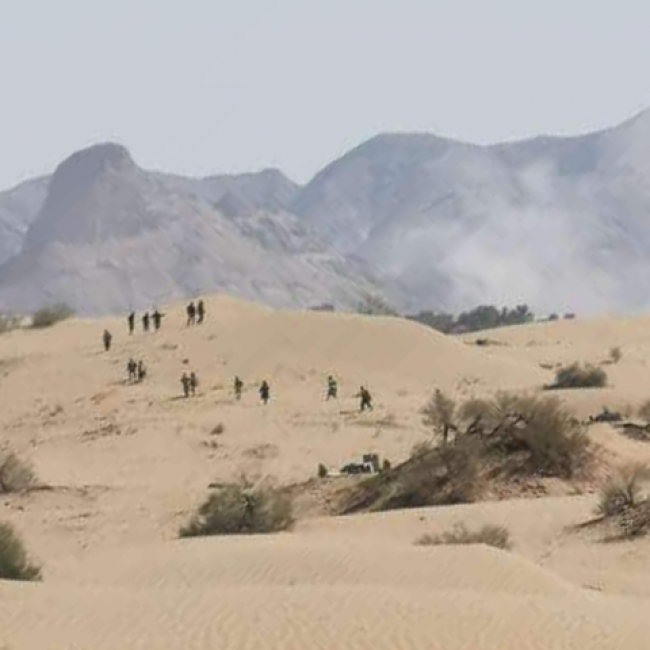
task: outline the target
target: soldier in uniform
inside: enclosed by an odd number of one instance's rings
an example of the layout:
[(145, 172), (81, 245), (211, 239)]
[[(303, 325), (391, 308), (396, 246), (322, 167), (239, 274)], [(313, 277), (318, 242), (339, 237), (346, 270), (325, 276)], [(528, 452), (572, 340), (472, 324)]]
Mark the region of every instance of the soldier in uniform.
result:
[(134, 359), (131, 357), (127, 363), (127, 368), (129, 379), (129, 381), (135, 381), (137, 377), (137, 365)]
[(151, 317), (152, 318), (155, 330), (157, 331), (160, 329), (162, 318), (165, 316), (156, 309), (153, 313)]
[(355, 397), (361, 398), (360, 407), (360, 411), (362, 412), (367, 409), (373, 410), (372, 402), (372, 398), (370, 393), (365, 387), (361, 386), (359, 393)]
[(143, 329), (146, 333), (147, 332), (149, 331), (150, 317), (148, 312), (145, 312), (145, 313), (142, 318)]
[(261, 385), (259, 391), (260, 396), (265, 405), (267, 404), (270, 397), (270, 388), (266, 380), (264, 380)]
[(112, 336), (110, 332), (109, 331), (105, 329), (103, 335), (103, 342), (106, 353), (110, 350), (112, 340)]
[(134, 331), (135, 321), (135, 312), (132, 311), (128, 316), (128, 322), (129, 334), (132, 335)]
[(196, 316), (196, 308), (194, 302), (190, 302), (187, 306), (186, 310), (187, 316), (187, 326), (194, 325)]
[(195, 372), (191, 372), (190, 374), (189, 381), (191, 393), (193, 397), (196, 393), (196, 389), (198, 385), (198, 380)]
[(234, 390), (237, 401), (241, 399), (242, 394), (243, 384), (242, 380), (237, 376), (236, 376), (234, 380)]
[(198, 301), (196, 312), (198, 316), (198, 321), (196, 321), (200, 324), (204, 321), (205, 313), (205, 308), (203, 300), (202, 299)]
[(142, 361), (139, 361), (137, 365), (137, 378), (139, 382), (143, 381), (146, 376), (146, 370)]
[(338, 388), (336, 380), (332, 376), (328, 376), (328, 381), (327, 400), (332, 398), (336, 399), (337, 397)]
[(183, 387), (185, 398), (189, 397), (190, 387), (190, 379), (187, 374), (187, 373), (184, 372), (181, 378), (181, 382)]

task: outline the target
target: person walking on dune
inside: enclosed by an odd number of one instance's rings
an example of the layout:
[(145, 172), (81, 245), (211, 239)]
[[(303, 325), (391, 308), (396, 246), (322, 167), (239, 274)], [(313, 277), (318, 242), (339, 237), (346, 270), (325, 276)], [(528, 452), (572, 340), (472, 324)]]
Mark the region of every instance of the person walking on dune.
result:
[(199, 324), (203, 323), (205, 315), (205, 308), (204, 303), (202, 299), (200, 299), (197, 304), (196, 312), (198, 317), (197, 322)]
[(328, 376), (328, 384), (327, 395), (326, 399), (328, 400), (337, 398), (338, 388), (336, 380), (332, 376)]
[(156, 309), (153, 313), (151, 317), (154, 325), (155, 331), (158, 331), (160, 329), (162, 318), (165, 316)]
[(137, 377), (137, 364), (133, 358), (130, 358), (127, 364), (127, 368), (129, 380), (131, 382), (135, 381)]
[(239, 401), (241, 400), (243, 386), (243, 382), (242, 381), (237, 375), (234, 380), (234, 389), (236, 400)]
[(186, 308), (187, 320), (187, 326), (194, 325), (196, 317), (196, 308), (193, 301), (188, 304)]
[(138, 363), (137, 368), (137, 378), (138, 382), (142, 382), (146, 376), (146, 370), (144, 365), (141, 359)]
[(131, 336), (134, 332), (135, 322), (135, 312), (131, 311), (128, 316), (128, 325), (129, 333)]
[(188, 375), (184, 372), (181, 378), (181, 382), (183, 387), (184, 395), (185, 399), (189, 397), (190, 389), (190, 379)]
[(372, 397), (368, 390), (362, 385), (359, 392), (355, 397), (360, 398), (360, 411), (362, 412), (366, 410), (366, 409), (373, 410), (372, 401)]
[(270, 397), (270, 389), (269, 385), (265, 379), (261, 385), (259, 390), (260, 398), (266, 406)]
[(195, 372), (191, 372), (190, 375), (189, 380), (189, 384), (192, 397), (196, 395), (196, 390), (198, 386), (198, 380)]
[(150, 317), (148, 312), (145, 312), (145, 313), (142, 318), (142, 323), (144, 332), (148, 332), (149, 331)]
[(105, 329), (103, 335), (103, 342), (105, 351), (108, 352), (110, 349), (112, 340), (112, 336), (110, 332), (109, 331)]

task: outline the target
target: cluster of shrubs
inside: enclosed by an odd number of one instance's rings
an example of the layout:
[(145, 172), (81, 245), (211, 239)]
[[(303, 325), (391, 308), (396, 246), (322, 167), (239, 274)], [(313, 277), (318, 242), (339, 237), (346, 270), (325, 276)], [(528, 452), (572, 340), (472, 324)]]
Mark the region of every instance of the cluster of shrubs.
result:
[(439, 390), (422, 411), (424, 422), (440, 439), (441, 445), (429, 440), (416, 446), (406, 462), (378, 475), (369, 477), (350, 489), (340, 508), (341, 514), (471, 502), (479, 498), (486, 481), (507, 480), (517, 477), (555, 477), (572, 480), (589, 464), (591, 457), (590, 441), (584, 428), (557, 398), (498, 393), (492, 400), (471, 399), (459, 406)]
[(578, 362), (557, 371), (555, 381), (551, 384), (545, 386), (546, 390), (568, 389), (581, 388), (601, 388), (607, 385), (608, 378), (606, 373), (603, 369), (587, 364), (583, 367)]
[[(9, 523), (0, 522), (0, 580), (32, 581), (41, 580), (41, 569), (30, 561), (24, 544), (20, 537)], [(0, 454), (0, 492), (5, 494), (21, 492), (35, 485), (36, 481), (32, 468), (26, 463), (22, 461), (12, 452)]]

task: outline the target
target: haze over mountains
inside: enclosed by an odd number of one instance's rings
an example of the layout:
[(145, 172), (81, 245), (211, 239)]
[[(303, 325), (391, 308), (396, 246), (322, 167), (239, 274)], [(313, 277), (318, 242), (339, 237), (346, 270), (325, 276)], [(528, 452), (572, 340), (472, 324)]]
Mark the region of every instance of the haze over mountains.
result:
[(456, 311), (484, 303), (511, 304), (525, 301), (538, 311), (575, 311), (583, 314), (609, 310), (635, 312), (650, 307), (644, 281), (650, 269), (650, 115), (647, 111), (612, 129), (572, 138), (547, 137), (490, 146), (473, 145), (426, 134), (386, 134), (369, 140), (326, 167), (302, 188), (274, 169), (246, 175), (187, 178), (142, 170), (122, 146), (106, 143), (76, 153), (60, 164), (52, 176), (35, 179), (0, 194), (0, 310), (30, 312), (51, 301), (65, 301), (82, 314), (100, 314), (160, 304), (194, 295), (223, 292), (280, 307), (302, 307), (326, 302), (352, 309), (368, 293), (383, 294), (398, 310), (412, 312), (428, 309)]

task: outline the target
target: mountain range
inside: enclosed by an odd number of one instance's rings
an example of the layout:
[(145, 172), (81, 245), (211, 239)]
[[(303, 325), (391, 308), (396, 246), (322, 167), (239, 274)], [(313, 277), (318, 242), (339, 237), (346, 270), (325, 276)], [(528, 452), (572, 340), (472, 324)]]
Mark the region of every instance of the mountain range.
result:
[(302, 307), (328, 303), (342, 309), (352, 309), (368, 295), (379, 296), (404, 313), (425, 310), (459, 311), (480, 304), (530, 304), (535, 310), (586, 313), (609, 311), (636, 312), (650, 308), (650, 295), (644, 284), (650, 268), (650, 110), (612, 128), (576, 137), (543, 137), (493, 145), (476, 145), (425, 134), (383, 134), (366, 141), (320, 171), (309, 183), (300, 187), (274, 168), (251, 174), (190, 178), (143, 170), (121, 144), (101, 143), (72, 154), (50, 176), (38, 177), (0, 194), (0, 311), (25, 313), (52, 302), (65, 302), (83, 315), (98, 315), (148, 307), (203, 294), (222, 292), (279, 307)]

